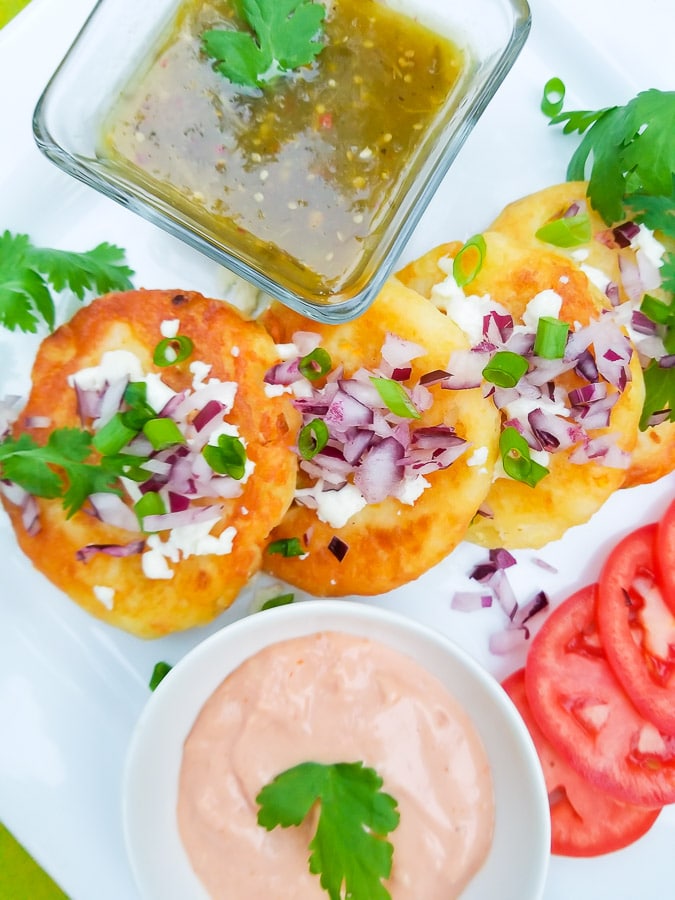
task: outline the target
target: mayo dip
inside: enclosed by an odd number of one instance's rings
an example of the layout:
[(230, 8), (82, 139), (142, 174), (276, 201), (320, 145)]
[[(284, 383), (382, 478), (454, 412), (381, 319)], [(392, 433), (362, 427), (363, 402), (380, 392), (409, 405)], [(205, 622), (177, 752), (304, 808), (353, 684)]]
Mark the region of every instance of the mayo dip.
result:
[(280, 642), (256, 653), (229, 675), (206, 702), (185, 742), (180, 778), (177, 813), (180, 835), (195, 872), (211, 896), (225, 900), (325, 900), (326, 894), (308, 868), (309, 844), (316, 830), (316, 815), (309, 815), (301, 826), (267, 831), (257, 824), (256, 796), (276, 775), (302, 762), (334, 763), (363, 761), (383, 778), (383, 790), (397, 799), (401, 823), (388, 837), (394, 848), (392, 874), (385, 884), (394, 900), (448, 900), (457, 897), (488, 855), (494, 827), (493, 787), (486, 752), (467, 714), (436, 678), (407, 656), (370, 639), (329, 631)]

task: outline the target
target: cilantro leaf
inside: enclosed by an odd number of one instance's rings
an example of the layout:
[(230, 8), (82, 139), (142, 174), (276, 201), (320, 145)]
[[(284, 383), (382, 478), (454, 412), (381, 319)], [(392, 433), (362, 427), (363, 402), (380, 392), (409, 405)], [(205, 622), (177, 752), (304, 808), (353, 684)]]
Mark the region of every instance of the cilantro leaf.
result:
[(644, 372), (645, 388), (646, 394), (639, 427), (643, 431), (649, 427), (651, 417), (656, 413), (669, 410), (668, 420), (675, 423), (675, 368), (666, 368), (659, 366), (658, 361), (652, 360)]
[(672, 195), (675, 172), (675, 91), (666, 92), (655, 89), (649, 89), (638, 94), (624, 106), (609, 107), (594, 113), (589, 111), (562, 112), (550, 119), (550, 125), (564, 124), (563, 133), (577, 131), (584, 136), (568, 165), (567, 176), (568, 180), (589, 180), (588, 194), (594, 207), (609, 225), (622, 220), (627, 195), (640, 193), (652, 196)]
[(16, 439), (9, 437), (0, 442), (0, 476), (19, 485), (32, 495), (49, 499), (61, 497), (68, 517), (72, 516), (84, 503), (90, 494), (98, 492), (120, 492), (115, 486), (117, 477), (99, 465), (85, 463), (92, 450), (92, 437), (90, 433), (76, 428), (60, 428), (51, 432), (46, 445), (40, 446), (30, 435), (22, 434)]
[(281, 72), (289, 71), (311, 63), (323, 48), (322, 27), (325, 16), (325, 6), (312, 0), (237, 0), (235, 7), (252, 32), (218, 29), (206, 30), (202, 35), (202, 46), (207, 55), (216, 60), (215, 69), (233, 83), (251, 87), (260, 86)]
[(7, 230), (0, 235), (0, 323), (8, 329), (34, 333), (43, 322), (51, 331), (55, 324), (55, 303), (50, 287), (57, 293), (69, 288), (81, 301), (89, 289), (101, 294), (113, 290), (125, 290), (132, 287), (130, 278), (134, 273), (124, 262), (124, 250), (108, 243), (102, 243), (93, 249), (82, 253), (35, 247), (26, 234), (13, 234)]
[(316, 833), (310, 844), (309, 872), (320, 875), (320, 883), (332, 900), (340, 900), (345, 896), (357, 900), (390, 900), (390, 895), (381, 882), (390, 875), (394, 848), (384, 837), (398, 826), (399, 816), (394, 798), (381, 791), (382, 780), (372, 768), (364, 767), (361, 762), (324, 765), (308, 761), (283, 772), (261, 790), (255, 801), (260, 805), (257, 822), (268, 830), (278, 826), (287, 827), (300, 825), (316, 802), (320, 800), (320, 811)]
[(627, 195), (625, 199), (626, 210), (630, 218), (643, 223), (653, 231), (660, 231), (667, 236), (675, 238), (675, 181), (673, 181), (670, 193), (658, 196), (654, 196), (643, 192), (637, 192)]

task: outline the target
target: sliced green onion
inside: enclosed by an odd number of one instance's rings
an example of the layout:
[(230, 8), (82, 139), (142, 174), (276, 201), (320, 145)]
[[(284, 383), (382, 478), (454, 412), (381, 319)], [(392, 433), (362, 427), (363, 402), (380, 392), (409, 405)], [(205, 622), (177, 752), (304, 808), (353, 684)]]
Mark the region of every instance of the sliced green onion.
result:
[(370, 376), (370, 380), (376, 388), (384, 404), (393, 414), (403, 418), (413, 418), (418, 419), (422, 416), (415, 406), (401, 383), (392, 379), (380, 377)]
[(326, 446), (329, 438), (329, 431), (327, 426), (323, 420), (315, 418), (301, 429), (298, 436), (298, 449), (301, 456), (307, 460), (311, 459)]
[(124, 423), (122, 414), (118, 412), (95, 434), (92, 440), (92, 444), (94, 448), (104, 455), (111, 455), (116, 454), (124, 447), (138, 434), (138, 430), (129, 427)]
[(185, 438), (174, 420), (166, 417), (151, 418), (145, 422), (142, 428), (144, 434), (148, 439), (155, 450), (161, 450), (176, 444), (185, 444)]
[(668, 304), (649, 294), (645, 294), (639, 310), (653, 322), (662, 325), (668, 324), (671, 319), (675, 319), (675, 304)]
[(535, 232), (535, 237), (541, 241), (557, 247), (566, 248), (582, 245), (587, 243), (591, 240), (592, 234), (589, 214), (584, 212), (576, 215), (558, 218), (548, 222)]
[(151, 691), (154, 691), (164, 678), (172, 669), (171, 665), (163, 661), (160, 661), (155, 664), (149, 683), (149, 687)]
[(223, 475), (227, 475), (237, 480), (241, 479), (245, 473), (245, 467), (247, 458), (245, 448), (242, 442), (238, 437), (231, 435), (220, 435), (216, 445), (207, 444), (202, 451), (204, 457), (215, 473)]
[(453, 261), (453, 276), (456, 283), (459, 287), (463, 287), (473, 281), (482, 268), (486, 253), (486, 243), (482, 234), (478, 234), (471, 237), (458, 252)]
[(492, 358), (484, 368), (482, 374), (485, 379), (499, 387), (508, 388), (515, 386), (528, 369), (528, 361), (523, 357), (511, 351), (497, 351)]
[(164, 367), (182, 362), (191, 356), (193, 349), (193, 343), (191, 339), (184, 335), (178, 335), (172, 338), (165, 338), (156, 345), (153, 355), (153, 361), (156, 366)]
[(566, 89), (563, 81), (558, 77), (553, 77), (546, 82), (543, 91), (543, 95), (540, 106), (541, 110), (547, 117), (552, 118), (560, 113), (563, 107)]
[(124, 393), (124, 400), (129, 408), (121, 414), (122, 420), (126, 426), (140, 431), (148, 420), (157, 416), (156, 412), (147, 402), (147, 386), (145, 382), (131, 382), (127, 387)]
[(548, 474), (549, 470), (532, 459), (529, 447), (524, 437), (512, 426), (507, 426), (502, 430), (499, 443), (503, 468), (507, 475), (515, 480), (520, 481), (534, 488), (539, 481)]
[(548, 316), (541, 316), (538, 321), (534, 345), (534, 353), (541, 358), (550, 359), (561, 359), (564, 355), (569, 329), (569, 324), (557, 318)]
[(301, 358), (298, 365), (300, 373), (306, 378), (311, 381), (317, 380), (327, 374), (332, 369), (332, 362), (329, 354), (324, 348), (318, 347)]
[(267, 552), (273, 554), (278, 554), (284, 557), (295, 557), (305, 555), (305, 551), (302, 546), (300, 539), (296, 537), (282, 538), (271, 542), (267, 547)]
[(134, 510), (138, 519), (141, 529), (145, 531), (144, 524), (144, 520), (146, 516), (155, 515), (163, 515), (166, 511), (166, 507), (163, 499), (159, 493), (151, 491), (147, 491), (134, 505)]
[(261, 605), (260, 610), (264, 610), (286, 605), (288, 605), (294, 602), (294, 593), (286, 593), (270, 598)]

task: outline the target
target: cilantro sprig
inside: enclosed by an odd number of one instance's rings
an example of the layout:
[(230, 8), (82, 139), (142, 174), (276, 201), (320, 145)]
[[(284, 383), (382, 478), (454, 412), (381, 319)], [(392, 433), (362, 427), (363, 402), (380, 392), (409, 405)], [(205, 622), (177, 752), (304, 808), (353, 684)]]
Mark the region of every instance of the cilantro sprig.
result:
[(312, 874), (320, 875), (320, 883), (332, 900), (349, 897), (353, 900), (390, 900), (390, 894), (381, 882), (390, 876), (394, 849), (385, 836), (397, 827), (399, 820), (396, 799), (381, 791), (383, 781), (372, 768), (365, 767), (362, 762), (326, 764), (306, 762), (285, 771), (262, 789), (255, 800), (259, 804), (258, 823), (267, 829), (301, 825), (316, 802), (321, 803), (316, 833), (310, 843), (309, 869)]
[(35, 246), (26, 234), (13, 234), (7, 230), (0, 235), (0, 324), (12, 331), (35, 333), (41, 323), (53, 331), (56, 316), (54, 294), (69, 289), (78, 299), (83, 300), (88, 290), (101, 294), (114, 290), (126, 290), (132, 287), (130, 278), (134, 273), (124, 262), (125, 255), (123, 249), (108, 243), (102, 243), (87, 252), (74, 252)]
[(92, 435), (88, 432), (66, 427), (51, 431), (46, 445), (41, 446), (29, 435), (23, 433), (17, 438), (8, 437), (0, 443), (0, 476), (21, 486), (31, 495), (48, 499), (61, 497), (68, 517), (72, 516), (84, 503), (90, 494), (100, 492), (120, 492), (116, 484), (117, 479), (115, 474), (99, 465), (85, 462), (92, 452)]
[(280, 74), (311, 63), (323, 48), (323, 25), (325, 10), (323, 4), (309, 0), (232, 0), (237, 13), (249, 27), (249, 31), (226, 29), (211, 29), (202, 34), (203, 47), (206, 54), (216, 60), (214, 68), (233, 83), (250, 87), (258, 87)]
[[(675, 91), (647, 90), (639, 93), (624, 106), (612, 106), (596, 111), (562, 111), (564, 84), (556, 77), (544, 89), (544, 98), (552, 82), (560, 98), (560, 107), (554, 109), (549, 124), (562, 125), (564, 134), (578, 133), (583, 136), (567, 167), (567, 177), (569, 181), (588, 180), (588, 198), (608, 226), (631, 219), (664, 236), (667, 242), (675, 241)], [(645, 371), (646, 394), (640, 426), (645, 431), (655, 414), (667, 413), (670, 421), (675, 421), (675, 371), (653, 359)], [(645, 297), (641, 310), (659, 326), (667, 354), (675, 353), (675, 252), (667, 249), (661, 268), (662, 289), (669, 297), (664, 301), (654, 302), (654, 298)]]

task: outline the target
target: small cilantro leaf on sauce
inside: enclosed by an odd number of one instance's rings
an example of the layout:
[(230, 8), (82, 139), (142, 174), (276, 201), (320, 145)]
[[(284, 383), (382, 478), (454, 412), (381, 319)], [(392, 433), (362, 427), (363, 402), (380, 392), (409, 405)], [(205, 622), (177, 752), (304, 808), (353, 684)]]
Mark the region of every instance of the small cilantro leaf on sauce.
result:
[(92, 250), (80, 253), (34, 246), (27, 235), (12, 233), (6, 230), (0, 237), (0, 323), (9, 330), (36, 333), (39, 324), (45, 324), (51, 331), (55, 324), (55, 304), (50, 286), (57, 294), (69, 288), (81, 301), (89, 290), (101, 294), (116, 290), (126, 290), (132, 287), (130, 278), (134, 273), (124, 262), (124, 250), (108, 243), (100, 244)]
[(279, 74), (311, 63), (323, 48), (322, 27), (325, 16), (325, 6), (312, 0), (237, 0), (235, 7), (242, 19), (249, 25), (251, 32), (237, 31), (229, 29), (211, 29), (202, 34), (203, 47), (206, 54), (216, 60), (215, 69), (235, 84), (252, 87), (259, 86)]
[(364, 767), (362, 762), (326, 764), (306, 762), (285, 771), (262, 789), (256, 799), (259, 806), (258, 823), (265, 828), (299, 826), (309, 814), (315, 803), (321, 803), (316, 832), (310, 843), (309, 869), (312, 874), (320, 875), (321, 886), (333, 900), (346, 896), (359, 900), (390, 900), (390, 895), (381, 881), (390, 875), (394, 848), (385, 838), (399, 823), (396, 799), (381, 791), (383, 781), (372, 768)]

